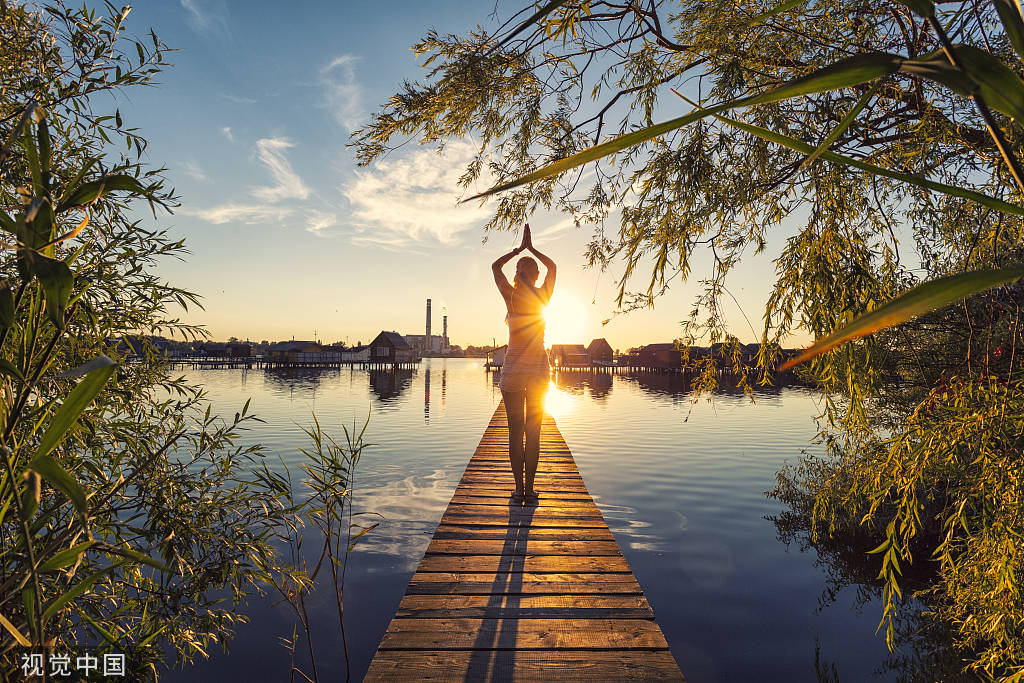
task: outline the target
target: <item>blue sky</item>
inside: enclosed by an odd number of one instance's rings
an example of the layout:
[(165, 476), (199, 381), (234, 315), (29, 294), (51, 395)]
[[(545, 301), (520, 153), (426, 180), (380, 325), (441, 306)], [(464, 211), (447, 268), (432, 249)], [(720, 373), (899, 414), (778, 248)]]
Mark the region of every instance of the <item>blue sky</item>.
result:
[[(185, 238), (192, 253), (185, 261), (162, 263), (160, 272), (173, 283), (203, 294), (205, 310), (190, 312), (188, 321), (205, 325), (214, 338), (305, 339), (367, 341), (382, 329), (422, 334), (425, 298), (434, 299), (434, 329), (440, 329), (440, 308), (447, 307), (453, 344), (487, 344), (506, 335), (503, 306), (491, 280), (489, 262), (516, 244), (512, 234), (495, 234), (482, 245), (488, 206), (456, 205), (460, 192), (455, 181), (472, 146), (456, 140), (441, 157), (431, 149), (410, 145), (371, 168), (358, 169), (346, 144), (349, 134), (406, 79), (419, 79), (422, 71), (409, 47), (429, 28), (460, 34), (478, 24), (493, 26), (492, 3), (460, 1), (367, 3), (312, 1), (146, 0), (135, 5), (126, 28), (137, 35), (152, 28), (174, 51), (157, 87), (126, 93), (119, 103), (123, 114), (149, 138), (149, 161), (166, 167), (183, 203), (173, 216), (161, 216), (156, 225)], [(548, 342), (583, 342), (604, 335), (615, 348), (674, 339), (707, 270), (707, 260), (696, 259), (692, 284), (678, 285), (651, 310), (619, 316), (602, 328), (614, 309), (615, 274), (584, 270), (582, 253), (591, 231), (573, 227), (559, 215), (536, 215), (531, 221), (538, 245), (559, 262), (559, 284), (553, 304), (562, 323), (549, 325)], [(757, 333), (774, 270), (771, 261), (785, 237), (781, 235), (768, 252), (746, 262), (729, 285)], [(736, 334), (748, 342), (755, 337), (736, 304), (728, 299), (725, 310)]]

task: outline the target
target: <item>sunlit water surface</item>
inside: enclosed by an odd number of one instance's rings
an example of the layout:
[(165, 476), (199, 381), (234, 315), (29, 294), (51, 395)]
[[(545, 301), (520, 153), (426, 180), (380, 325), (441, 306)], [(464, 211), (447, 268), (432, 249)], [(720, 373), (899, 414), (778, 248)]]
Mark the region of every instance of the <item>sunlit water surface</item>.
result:
[[(823, 608), (824, 575), (813, 556), (779, 543), (770, 517), (782, 507), (765, 496), (781, 464), (795, 461), (814, 435), (817, 398), (802, 388), (786, 388), (749, 397), (732, 392), (694, 403), (678, 379), (661, 376), (634, 377), (582, 374), (560, 377), (547, 402), (593, 496), (641, 584), (687, 681), (815, 681), (815, 643), (823, 661), (836, 664), (841, 681), (887, 680), (877, 674), (886, 655), (884, 641), (874, 634), (879, 614), (873, 604), (859, 613), (851, 589)], [(252, 411), (266, 422), (251, 425), (244, 440), (259, 443), (294, 467), (301, 462), (302, 430), (315, 412), (324, 428), (340, 435), (340, 424), (361, 424), (370, 411), (367, 439), (376, 445), (364, 453), (355, 482), (357, 507), (380, 514), (383, 524), (362, 539), (350, 561), (345, 594), (345, 611), (353, 681), (362, 677), (474, 449), (501, 397), (495, 380), (476, 359), (430, 359), (413, 371), (380, 373), (363, 370), (192, 370), (185, 374), (205, 387), (216, 411), (231, 415), (250, 397)], [(255, 602), (246, 609), (251, 621), (239, 628), (230, 652), (168, 676), (171, 681), (279, 681), (288, 679), (288, 654), (279, 639), (291, 634), (292, 620), (286, 607)], [(336, 612), (326, 591), (311, 605), (320, 681), (344, 680), (344, 660), (336, 636)]]

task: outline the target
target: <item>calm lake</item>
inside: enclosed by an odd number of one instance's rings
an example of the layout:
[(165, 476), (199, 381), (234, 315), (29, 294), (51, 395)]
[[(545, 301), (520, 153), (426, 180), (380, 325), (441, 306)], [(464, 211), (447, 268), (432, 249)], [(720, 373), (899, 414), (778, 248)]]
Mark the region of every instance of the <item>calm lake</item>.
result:
[[(816, 645), (823, 663), (834, 664), (842, 681), (893, 680), (892, 673), (881, 673), (888, 654), (882, 637), (874, 635), (880, 614), (876, 603), (859, 607), (852, 587), (826, 601), (825, 572), (814, 555), (780, 543), (770, 517), (782, 508), (763, 494), (774, 485), (779, 465), (797, 459), (816, 431), (813, 417), (820, 412), (815, 394), (798, 387), (755, 393), (753, 402), (741, 393), (720, 393), (694, 403), (678, 377), (563, 374), (549, 392), (547, 404), (575, 458), (581, 474), (645, 592), (684, 675), (690, 683), (744, 680), (814, 682)], [(206, 388), (215, 410), (230, 416), (251, 396), (251, 411), (266, 421), (244, 433), (245, 442), (259, 442), (292, 466), (301, 463), (302, 430), (314, 411), (325, 429), (341, 437), (341, 424), (361, 423), (371, 411), (367, 440), (377, 445), (365, 451), (356, 476), (356, 506), (383, 516), (381, 525), (363, 538), (350, 560), (344, 600), (354, 681), (362, 677), (468, 461), (501, 397), (494, 376), (485, 372), (480, 359), (426, 359), (417, 370), (379, 373), (362, 370), (191, 370), (184, 373)], [(289, 610), (254, 601), (246, 610), (252, 622), (239, 628), (230, 652), (168, 676), (168, 681), (282, 681), (288, 677), (288, 654), (279, 639), (292, 633)], [(314, 625), (323, 624), (316, 642), (320, 680), (344, 680), (344, 662), (329, 598), (312, 606)]]

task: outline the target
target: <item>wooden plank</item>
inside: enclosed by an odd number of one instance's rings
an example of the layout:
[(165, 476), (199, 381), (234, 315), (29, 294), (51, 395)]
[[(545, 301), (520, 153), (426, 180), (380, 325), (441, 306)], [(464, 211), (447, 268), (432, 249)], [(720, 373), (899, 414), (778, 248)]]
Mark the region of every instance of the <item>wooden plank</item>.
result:
[(585, 540), (535, 540), (527, 536), (522, 538), (507, 538), (503, 540), (479, 539), (432, 539), (425, 553), (432, 554), (463, 555), (468, 553), (478, 555), (519, 556), (526, 555), (589, 556), (621, 556), (618, 545), (615, 541)]
[(390, 681), (401, 683), (427, 680), (448, 683), (470, 681), (507, 681), (511, 683), (532, 683), (538, 681), (569, 681), (581, 683), (612, 681), (684, 681), (670, 652), (666, 650), (638, 651), (553, 651), (499, 651), (381, 651), (376, 655), (364, 681)]
[(653, 619), (653, 613), (644, 595), (531, 595), (519, 596), (502, 594), (496, 595), (406, 595), (400, 603), (396, 617), (437, 618), (607, 618)]
[(503, 405), (499, 405), (462, 477), (378, 649), (365, 681), (439, 680), (551, 680), (684, 680), (646, 599), (577, 469), (572, 455), (549, 415), (542, 425), (541, 454), (535, 485), (541, 496), (535, 504), (522, 505), (509, 497), (515, 483), (509, 466), (507, 426)]
[[(587, 529), (569, 528), (533, 528), (527, 527), (529, 531), (529, 538), (539, 540), (595, 540), (614, 541), (614, 536), (607, 528), (591, 528)], [(434, 539), (505, 539), (509, 533), (508, 529), (484, 525), (446, 525), (438, 525), (433, 535)]]
[(455, 618), (447, 621), (441, 630), (436, 619), (399, 618), (393, 619), (380, 644), (380, 650), (439, 649), (512, 649), (516, 650), (609, 649), (664, 649), (668, 647), (661, 631), (654, 622), (643, 619), (481, 619)]

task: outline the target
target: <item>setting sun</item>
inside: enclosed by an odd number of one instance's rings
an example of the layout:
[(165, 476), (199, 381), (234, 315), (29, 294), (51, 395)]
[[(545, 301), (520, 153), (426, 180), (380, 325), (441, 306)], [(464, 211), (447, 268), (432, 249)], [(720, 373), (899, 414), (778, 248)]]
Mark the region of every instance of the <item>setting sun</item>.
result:
[(586, 345), (590, 340), (586, 338), (589, 332), (588, 309), (572, 292), (560, 291), (556, 288), (555, 292), (544, 313), (546, 326), (545, 341), (546, 345), (557, 344), (576, 343)]

